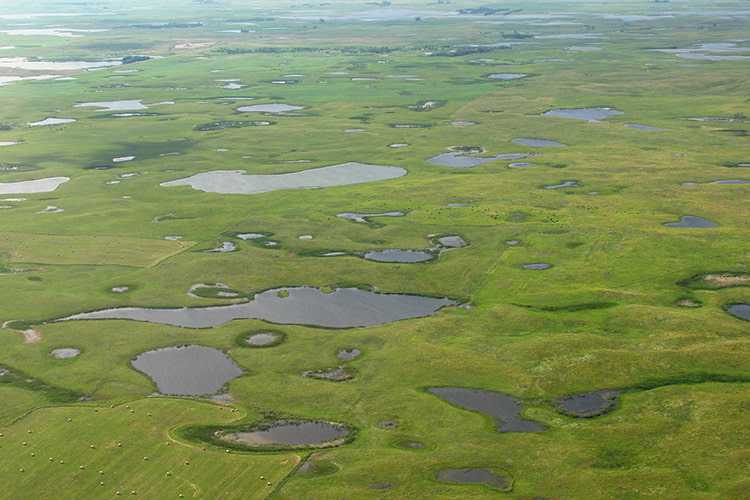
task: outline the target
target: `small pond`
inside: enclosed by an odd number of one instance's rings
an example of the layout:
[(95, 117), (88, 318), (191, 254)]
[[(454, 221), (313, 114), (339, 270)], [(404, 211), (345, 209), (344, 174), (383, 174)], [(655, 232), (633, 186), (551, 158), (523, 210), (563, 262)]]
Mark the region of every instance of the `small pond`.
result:
[(68, 177), (53, 177), (28, 181), (22, 181), (7, 183), (0, 183), (0, 194), (26, 194), (48, 192), (56, 190), (58, 186), (70, 180)]
[(275, 445), (301, 446), (312, 445), (335, 444), (348, 436), (350, 432), (346, 427), (340, 424), (325, 422), (302, 420), (282, 419), (271, 423), (268, 429), (249, 432), (238, 432), (225, 436), (225, 439), (252, 446)]
[(160, 186), (178, 186), (189, 185), (194, 189), (206, 192), (226, 194), (254, 194), (286, 189), (311, 189), (371, 182), (401, 177), (407, 173), (405, 169), (393, 166), (377, 165), (371, 165), (354, 162), (350, 162), (342, 164), (283, 174), (259, 175), (246, 175), (244, 170), (220, 170), (198, 174), (185, 178), (161, 183)]
[(624, 126), (626, 126), (626, 127), (638, 130), (647, 131), (660, 131), (665, 130), (667, 129), (655, 127), (642, 125), (637, 125), (629, 124)]
[(269, 235), (265, 234), (259, 233), (243, 233), (241, 234), (237, 234), (236, 237), (243, 240), (248, 240), (264, 238)]
[(364, 259), (380, 262), (388, 262), (411, 263), (423, 262), (433, 258), (433, 254), (429, 252), (420, 250), (385, 249), (385, 250), (370, 251), (364, 254)]
[(69, 119), (49, 117), (41, 121), (33, 122), (27, 122), (27, 126), (43, 126), (58, 125), (75, 122), (75, 119)]
[(730, 306), (725, 310), (730, 314), (736, 317), (746, 320), (750, 321), (750, 304), (741, 303), (739, 304), (735, 304)]
[(538, 148), (550, 147), (565, 146), (565, 144), (553, 141), (548, 140), (544, 140), (529, 138), (516, 138), (511, 141), (517, 144)]
[(350, 361), (358, 357), (362, 354), (362, 351), (358, 349), (345, 349), (339, 351), (337, 355), (338, 358), (345, 361)]
[(731, 185), (735, 185), (750, 184), (750, 181), (746, 180), (719, 180), (715, 181), (703, 183), (693, 182), (687, 182), (681, 183), (681, 185), (690, 186), (708, 184)]
[(366, 223), (368, 218), (373, 217), (401, 217), (405, 216), (405, 212), (393, 211), (392, 212), (376, 213), (341, 213), (336, 215), (336, 217), (343, 218), (355, 221), (355, 222)]
[(570, 187), (576, 187), (581, 185), (576, 182), (576, 181), (571, 180), (569, 181), (565, 181), (560, 184), (552, 185), (542, 186), (543, 189), (547, 189), (550, 190), (563, 188)]
[(617, 406), (619, 391), (601, 390), (557, 399), (554, 401), (560, 411), (571, 416), (582, 418), (588, 418), (603, 415), (612, 411)]
[(231, 242), (222, 242), (221, 247), (205, 250), (202, 252), (207, 253), (216, 252), (223, 253), (236, 251), (236, 246)]
[(458, 248), (466, 246), (465, 240), (459, 236), (455, 235), (449, 236), (443, 236), (438, 238), (438, 241), (441, 246), (449, 248)]
[(245, 339), (247, 343), (253, 346), (261, 346), (269, 344), (276, 341), (279, 337), (271, 333), (264, 332), (260, 332), (250, 336)]
[(520, 168), (534, 166), (537, 164), (530, 162), (513, 162), (508, 165), (509, 168)]
[(552, 265), (547, 263), (532, 263), (530, 264), (525, 264), (520, 266), (524, 269), (535, 270), (543, 270), (548, 269), (552, 267)]
[(486, 469), (449, 469), (441, 470), (437, 472), (437, 479), (441, 481), (446, 482), (465, 484), (487, 484), (495, 488), (503, 490), (508, 488), (510, 484), (508, 479), (498, 476)]
[(394, 148), (398, 148), (410, 146), (409, 145), (408, 143), (392, 143), (394, 144), (390, 144), (389, 147)]
[(593, 122), (598, 122), (610, 116), (623, 114), (624, 112), (608, 108), (593, 107), (595, 108), (558, 109), (552, 110), (542, 113), (543, 115), (588, 121)]
[(452, 299), (412, 295), (376, 293), (355, 288), (339, 288), (328, 294), (316, 288), (297, 287), (273, 289), (256, 294), (251, 301), (229, 305), (193, 308), (155, 309), (132, 307), (115, 308), (71, 315), (59, 321), (90, 319), (125, 319), (192, 328), (206, 328), (219, 326), (235, 319), (259, 319), (275, 323), (313, 325), (322, 327), (343, 328), (374, 326), (400, 320), (434, 315), (439, 308), (457, 304)]
[(95, 107), (102, 108), (95, 111), (135, 111), (148, 109), (148, 106), (143, 104), (141, 99), (137, 100), (104, 101), (100, 102), (87, 102), (76, 104), (73, 107)]
[(50, 354), (57, 359), (70, 359), (76, 357), (80, 354), (81, 350), (74, 348), (59, 348), (52, 350)]
[(339, 366), (334, 368), (323, 370), (302, 371), (301, 375), (306, 377), (337, 382), (342, 382), (354, 379), (357, 374), (357, 370), (352, 367)]
[(160, 394), (171, 395), (198, 396), (217, 393), (223, 388), (226, 383), (242, 374), (242, 369), (222, 351), (212, 348), (196, 345), (188, 345), (177, 347), (169, 347), (145, 352), (137, 356), (131, 363), (134, 368), (148, 376), (156, 385)]
[(457, 168), (471, 168), (487, 162), (499, 160), (516, 160), (532, 156), (529, 154), (501, 154), (496, 156), (484, 158), (480, 157), (465, 156), (464, 152), (450, 152), (448, 153), (443, 153), (427, 159), (426, 161), (433, 164), (443, 166)]
[(523, 407), (521, 400), (499, 393), (490, 391), (457, 387), (435, 387), (427, 389), (429, 392), (455, 405), (468, 410), (472, 410), (492, 416), (497, 422), (499, 432), (538, 432), (546, 428), (537, 422), (519, 417)]
[(680, 222), (667, 223), (663, 224), (668, 227), (679, 228), (714, 228), (718, 226), (718, 224), (714, 222), (700, 217), (692, 216), (683, 216)]
[(272, 103), (268, 104), (260, 104), (237, 107), (237, 111), (242, 112), (254, 112), (277, 113), (281, 113), (305, 109), (305, 106), (282, 104), (284, 103)]
[(505, 80), (503, 81), (518, 79), (528, 76), (527, 74), (521, 73), (497, 73), (488, 75), (488, 78), (492, 79)]

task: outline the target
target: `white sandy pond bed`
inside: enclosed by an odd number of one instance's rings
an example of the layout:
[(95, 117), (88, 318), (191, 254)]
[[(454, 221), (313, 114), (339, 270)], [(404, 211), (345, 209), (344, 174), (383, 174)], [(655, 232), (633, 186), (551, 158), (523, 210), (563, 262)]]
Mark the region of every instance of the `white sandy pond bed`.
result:
[(54, 191), (58, 186), (70, 180), (68, 177), (52, 177), (43, 179), (5, 183), (0, 183), (0, 194), (17, 194), (22, 193), (26, 194), (48, 192)]
[(247, 175), (244, 170), (220, 170), (198, 174), (189, 177), (161, 183), (160, 186), (179, 186), (188, 185), (197, 190), (214, 193), (229, 194), (253, 194), (285, 189), (311, 189), (370, 182), (395, 178), (405, 175), (407, 171), (402, 168), (393, 166), (364, 164), (356, 162), (349, 162), (341, 164), (288, 173), (271, 175)]

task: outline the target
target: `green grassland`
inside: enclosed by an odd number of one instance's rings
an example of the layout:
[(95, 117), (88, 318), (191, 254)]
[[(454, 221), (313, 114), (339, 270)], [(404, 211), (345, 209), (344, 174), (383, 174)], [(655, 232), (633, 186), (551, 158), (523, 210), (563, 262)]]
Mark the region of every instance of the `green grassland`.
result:
[[(718, 180), (750, 181), (749, 59), (687, 59), (655, 49), (695, 49), (696, 54), (748, 56), (749, 15), (744, 1), (454, 2), (342, 0), (318, 5), (283, 2), (196, 1), (75, 3), (40, 1), (9, 4), (0, 16), (0, 57), (50, 61), (96, 61), (146, 54), (150, 60), (91, 71), (58, 72), (74, 80), (29, 80), (0, 85), (0, 142), (19, 143), (0, 147), (0, 184), (66, 176), (71, 179), (52, 192), (0, 194), (0, 322), (17, 320), (0, 332), (0, 365), (28, 378), (25, 385), (0, 370), (0, 480), (4, 498), (107, 498), (136, 491), (139, 498), (233, 498), (306, 499), (377, 498), (743, 499), (749, 496), (750, 323), (725, 313), (726, 303), (750, 303), (750, 287), (701, 284), (703, 275), (745, 276), (750, 272), (748, 185), (706, 184)], [(53, 322), (74, 313), (116, 307), (196, 307), (235, 303), (244, 299), (187, 295), (191, 285), (220, 282), (245, 296), (274, 287), (363, 285), (383, 292), (452, 297), (463, 303), (430, 316), (366, 328), (336, 329), (236, 320), (215, 328), (193, 329), (123, 320)], [(178, 426), (251, 424), (272, 417), (341, 422), (357, 430), (353, 442), (323, 451), (223, 452), (182, 437)], [(224, 350), (245, 372), (227, 384), (228, 399), (156, 397), (154, 383), (129, 365), (144, 350), (195, 343)], [(215, 194), (160, 183), (220, 169), (272, 175), (350, 162), (403, 167), (407, 175), (383, 181), (317, 189), (291, 189), (255, 194)], [(491, 417), (448, 404), (424, 389), (440, 385), (492, 390), (525, 400), (523, 415), (548, 427), (541, 433), (499, 433)], [(424, 263), (380, 263), (353, 256), (317, 257), (324, 252), (430, 248), (433, 235), (459, 235), (469, 244)], [(579, 420), (556, 412), (553, 399), (603, 389), (623, 390), (613, 413)], [(475, 157), (526, 152), (534, 166), (510, 169), (505, 159), (463, 169), (433, 165), (425, 159), (470, 145), (485, 149)], [(512, 483), (508, 491), (437, 481), (439, 469), (487, 468)], [(550, 109), (605, 107), (625, 112), (597, 122), (543, 116)], [(242, 346), (245, 333), (272, 330), (283, 334), (284, 342), (262, 350)], [(140, 99), (146, 110), (104, 111), (75, 104)], [(239, 106), (272, 103), (305, 106), (292, 114), (237, 112)], [(344, 365), (355, 377), (339, 384), (300, 374)], [(404, 217), (373, 217), (367, 224), (335, 217), (344, 212), (380, 213), (402, 211)], [(666, 227), (688, 214), (718, 223), (709, 229)], [(12, 30), (52, 26), (78, 36), (18, 35)], [(518, 137), (556, 141), (566, 146), (538, 148), (513, 143)], [(0, 67), (0, 77), (59, 73)], [(49, 352), (66, 346), (82, 351), (75, 359), (55, 359)], [(19, 326), (34, 325), (41, 341), (26, 344)], [(28, 126), (49, 117), (76, 119), (63, 125)], [(345, 363), (335, 355), (353, 347), (363, 354)], [(456, 14), (457, 9), (500, 8), (493, 14)], [(54, 392), (82, 395), (81, 400), (60, 404)], [(269, 235), (259, 242), (236, 237), (250, 231)], [(229, 240), (237, 251), (206, 253)], [(497, 73), (524, 73), (524, 79), (488, 78)], [(521, 268), (534, 262), (553, 265), (544, 271)], [(734, 48), (702, 49), (695, 44), (728, 44)], [(226, 79), (246, 87), (225, 90)], [(643, 125), (664, 130), (638, 130), (625, 125)], [(544, 189), (572, 180), (576, 186)], [(65, 211), (40, 214), (49, 205)]]

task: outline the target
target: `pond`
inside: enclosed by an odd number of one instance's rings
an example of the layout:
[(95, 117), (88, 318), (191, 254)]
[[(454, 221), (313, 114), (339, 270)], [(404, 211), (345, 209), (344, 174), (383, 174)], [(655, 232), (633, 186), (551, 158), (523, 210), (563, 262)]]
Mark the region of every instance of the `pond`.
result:
[(148, 109), (148, 106), (143, 104), (141, 99), (137, 100), (104, 101), (98, 102), (88, 102), (76, 104), (73, 107), (95, 107), (102, 108), (95, 111), (135, 111)]
[(260, 104), (237, 107), (237, 111), (242, 112), (254, 112), (277, 113), (281, 113), (305, 109), (305, 106), (282, 104), (284, 103), (271, 103), (267, 104)]
[(437, 479), (441, 481), (446, 482), (465, 484), (487, 484), (495, 488), (503, 490), (508, 488), (510, 483), (508, 479), (498, 476), (486, 469), (449, 469), (441, 470), (437, 472)]
[(521, 79), (529, 75), (522, 73), (497, 73), (488, 75), (488, 78), (493, 79), (497, 79), (506, 81), (508, 80)]
[(0, 57), (0, 68), (15, 68), (36, 71), (70, 71), (86, 69), (99, 68), (121, 64), (120, 60), (114, 61), (97, 61), (93, 62), (79, 61), (55, 61), (29, 60), (23, 57)]
[(740, 303), (729, 306), (726, 310), (729, 314), (731, 314), (736, 317), (746, 320), (750, 321), (750, 304)]
[(43, 120), (35, 122), (27, 122), (27, 126), (45, 126), (58, 125), (75, 122), (75, 119), (69, 119), (49, 117)]
[(438, 238), (438, 241), (441, 246), (449, 248), (458, 248), (466, 246), (466, 241), (459, 236), (455, 235), (449, 236), (443, 236)]
[(337, 382), (342, 382), (354, 379), (357, 374), (357, 370), (352, 367), (339, 366), (334, 368), (323, 370), (302, 371), (301, 375), (306, 377)]
[(221, 253), (232, 252), (237, 250), (235, 245), (231, 242), (222, 242), (221, 247), (205, 250), (202, 252), (206, 253), (217, 252)]
[(534, 166), (537, 164), (530, 162), (513, 162), (508, 165), (509, 168), (520, 168)]
[(429, 392), (455, 405), (465, 409), (472, 410), (492, 416), (498, 424), (497, 428), (498, 432), (538, 432), (546, 428), (537, 422), (520, 417), (520, 412), (524, 409), (521, 400), (499, 393), (490, 391), (457, 387), (434, 387), (428, 389)]
[(358, 357), (362, 354), (362, 351), (358, 349), (345, 349), (339, 351), (337, 355), (338, 358), (345, 361), (350, 361)]
[(487, 162), (499, 160), (516, 160), (532, 156), (529, 154), (501, 154), (496, 156), (485, 158), (480, 157), (464, 156), (464, 152), (450, 152), (448, 153), (443, 153), (427, 159), (427, 162), (437, 165), (458, 168), (469, 168), (477, 166)]
[(694, 182), (685, 182), (680, 184), (684, 186), (689, 186), (709, 184), (730, 185), (735, 185), (750, 184), (750, 181), (746, 180), (719, 180), (715, 181), (702, 183)]
[(620, 393), (618, 391), (602, 390), (556, 399), (555, 402), (560, 412), (579, 418), (589, 418), (603, 415), (610, 412), (616, 407)]
[(309, 445), (335, 444), (348, 436), (350, 432), (344, 425), (330, 422), (288, 419), (281, 419), (271, 423), (268, 429), (249, 432), (238, 432), (224, 436), (225, 439), (252, 446), (275, 445), (302, 446)]
[(248, 240), (264, 238), (269, 235), (268, 234), (256, 233), (244, 233), (240, 234), (237, 234), (236, 237), (243, 240)]
[(264, 332), (260, 332), (250, 336), (245, 339), (248, 344), (255, 346), (262, 346), (276, 341), (279, 337), (271, 333)]
[(547, 263), (533, 263), (531, 264), (525, 264), (520, 266), (524, 269), (535, 270), (543, 270), (548, 269), (552, 267), (552, 265)]
[(550, 190), (563, 188), (570, 187), (574, 187), (581, 186), (575, 181), (571, 180), (569, 181), (565, 181), (560, 184), (554, 185), (552, 185), (542, 186), (543, 189), (547, 189)]
[(655, 127), (642, 125), (638, 125), (629, 124), (624, 126), (626, 127), (638, 130), (647, 131), (660, 131), (665, 130), (667, 129)]
[(0, 183), (0, 194), (26, 194), (48, 192), (56, 190), (58, 186), (70, 180), (68, 177), (53, 177), (27, 181), (22, 181), (7, 183)]
[(230, 194), (254, 194), (286, 189), (312, 189), (371, 182), (396, 178), (404, 175), (408, 172), (400, 167), (381, 165), (372, 165), (353, 162), (282, 174), (256, 175), (247, 175), (244, 170), (220, 170), (198, 174), (185, 178), (161, 183), (160, 186), (181, 186), (188, 185), (197, 190), (213, 193)]
[(51, 351), (52, 358), (61, 359), (70, 359), (75, 357), (79, 355), (81, 351), (75, 348), (59, 348)]
[(529, 138), (516, 138), (511, 140), (514, 143), (528, 146), (538, 148), (550, 147), (565, 146), (565, 144), (553, 141), (548, 140), (544, 140)]
[(393, 211), (392, 212), (376, 213), (341, 213), (336, 215), (336, 217), (348, 219), (357, 222), (364, 223), (368, 222), (367, 218), (374, 217), (401, 217), (405, 216), (405, 212)]
[(148, 376), (156, 385), (159, 392), (166, 395), (198, 396), (218, 393), (227, 382), (241, 375), (243, 370), (222, 351), (208, 347), (196, 345), (188, 345), (177, 347), (168, 347), (145, 352), (137, 356), (131, 363), (134, 368)]
[(325, 293), (319, 289), (304, 287), (272, 289), (256, 294), (252, 300), (244, 303), (218, 306), (192, 308), (156, 309), (133, 307), (115, 308), (71, 315), (60, 319), (62, 321), (89, 319), (125, 319), (192, 328), (206, 328), (219, 326), (235, 319), (258, 319), (281, 324), (297, 324), (336, 328), (362, 327), (379, 325), (395, 321), (433, 315), (440, 308), (457, 304), (454, 300), (414, 295), (378, 293), (354, 288), (339, 288), (330, 293)]
[(714, 228), (718, 226), (718, 224), (714, 222), (700, 217), (692, 216), (683, 216), (680, 222), (667, 223), (663, 224), (668, 227), (679, 228)]
[(623, 114), (624, 112), (608, 108), (595, 107), (591, 108), (559, 109), (549, 111), (542, 113), (545, 116), (550, 116), (594, 122), (598, 122), (610, 116)]
[(364, 259), (380, 262), (388, 262), (411, 263), (423, 262), (433, 258), (433, 254), (429, 252), (420, 250), (385, 249), (385, 250), (370, 251), (364, 254)]

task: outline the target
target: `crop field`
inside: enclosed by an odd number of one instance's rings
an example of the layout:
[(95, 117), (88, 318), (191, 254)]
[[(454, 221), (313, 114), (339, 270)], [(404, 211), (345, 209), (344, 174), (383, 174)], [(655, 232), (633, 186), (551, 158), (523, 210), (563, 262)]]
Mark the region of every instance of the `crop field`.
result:
[(136, 498), (249, 499), (750, 499), (750, 77), (750, 9), (746, 1), (671, 0), (515, 1), (438, 0), (297, 2), (264, 0), (0, 1), (0, 497), (11, 500)]

